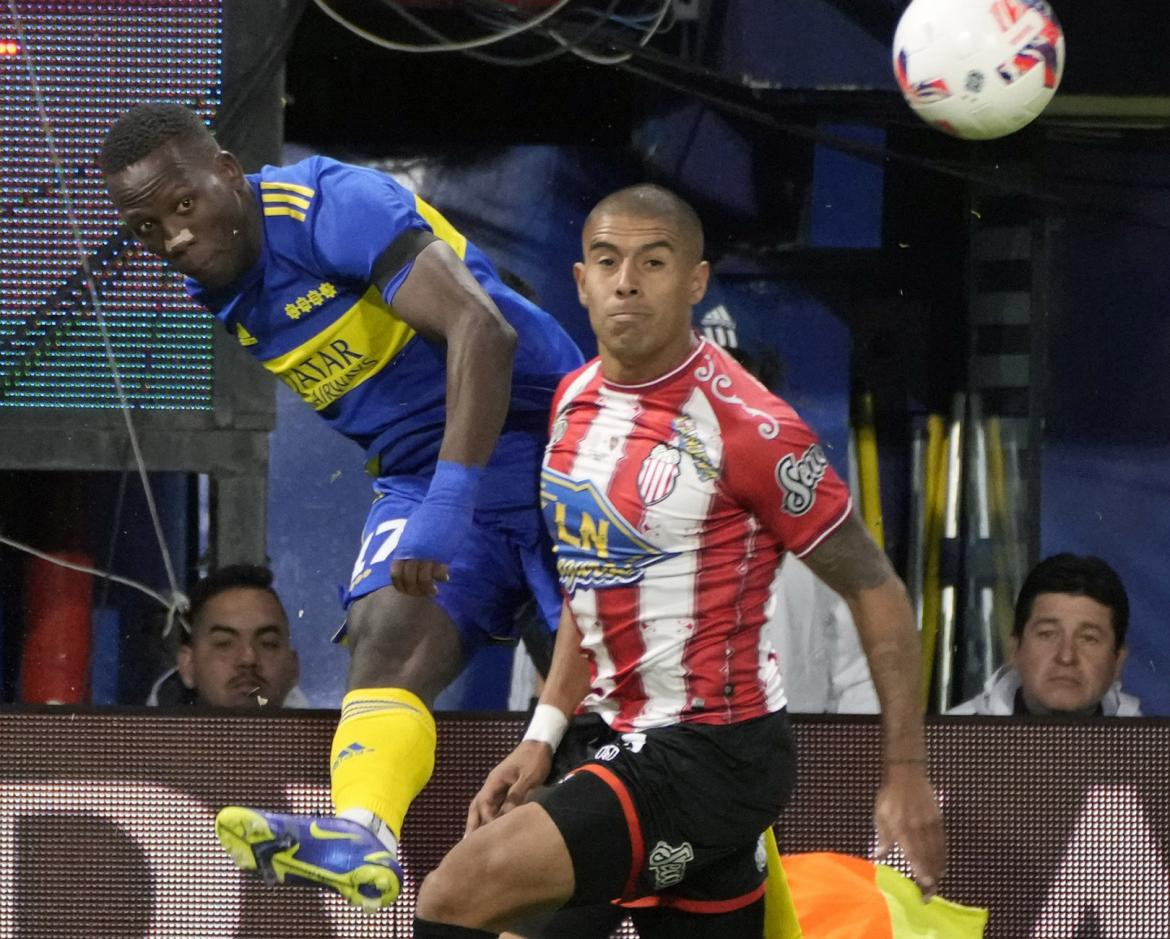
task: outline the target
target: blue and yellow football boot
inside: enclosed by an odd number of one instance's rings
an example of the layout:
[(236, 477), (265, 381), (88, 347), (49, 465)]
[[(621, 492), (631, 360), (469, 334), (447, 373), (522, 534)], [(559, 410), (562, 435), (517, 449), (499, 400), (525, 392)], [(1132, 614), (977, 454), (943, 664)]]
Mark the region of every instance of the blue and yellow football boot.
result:
[(218, 813), (215, 825), (217, 837), (241, 869), (259, 873), (268, 885), (284, 884), (332, 889), (352, 904), (371, 912), (391, 906), (401, 890), (402, 871), (394, 856), (373, 833), (355, 822), (333, 817), (313, 817), (264, 812), (246, 807), (228, 806)]

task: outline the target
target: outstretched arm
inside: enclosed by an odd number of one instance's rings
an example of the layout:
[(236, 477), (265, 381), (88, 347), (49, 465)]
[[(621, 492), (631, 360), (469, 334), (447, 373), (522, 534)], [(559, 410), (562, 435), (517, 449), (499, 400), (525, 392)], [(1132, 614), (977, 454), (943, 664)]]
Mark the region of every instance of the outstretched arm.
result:
[(928, 896), (934, 892), (945, 867), (945, 843), (940, 814), (926, 772), (926, 752), (920, 704), (920, 647), (912, 609), (902, 582), (855, 514), (804, 559), (811, 569), (847, 601), (858, 630), (881, 705), (883, 736), (883, 780), (875, 805), (875, 823), (879, 837), (879, 856), (884, 856), (896, 843), (900, 843), (919, 883)]
[(446, 243), (434, 239), (419, 251), (409, 274), (393, 296), (394, 312), (421, 335), (445, 346), (447, 370), (446, 424), (434, 483), (426, 501), (407, 526), (391, 569), (394, 586), (414, 596), (432, 596), (437, 592), (436, 583), (447, 579), (447, 567), (470, 520), (480, 475), (496, 443), (509, 407), (513, 349), (516, 342), (515, 332), (461, 260)]

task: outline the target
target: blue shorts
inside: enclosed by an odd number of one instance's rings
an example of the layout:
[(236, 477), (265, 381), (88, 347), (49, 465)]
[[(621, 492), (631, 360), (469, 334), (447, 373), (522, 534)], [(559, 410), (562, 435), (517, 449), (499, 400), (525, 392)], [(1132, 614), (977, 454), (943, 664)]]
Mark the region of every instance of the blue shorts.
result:
[[(518, 639), (517, 611), (530, 598), (534, 599), (552, 631), (559, 622), (562, 598), (548, 535), (535, 499), (523, 508), (476, 509), (473, 528), (449, 568), (450, 581), (438, 585), (437, 603), (451, 618), (459, 629), (468, 657), (487, 639)], [(361, 545), (349, 586), (342, 598), (346, 609), (357, 599), (379, 589), (392, 586), (390, 572), (395, 549), (414, 509), (419, 505), (430, 483), (430, 477), (393, 476), (380, 478), (374, 484), (375, 499), (364, 526)], [(517, 488), (523, 488), (524, 482), (517, 479)], [(501, 485), (497, 477), (492, 486)]]

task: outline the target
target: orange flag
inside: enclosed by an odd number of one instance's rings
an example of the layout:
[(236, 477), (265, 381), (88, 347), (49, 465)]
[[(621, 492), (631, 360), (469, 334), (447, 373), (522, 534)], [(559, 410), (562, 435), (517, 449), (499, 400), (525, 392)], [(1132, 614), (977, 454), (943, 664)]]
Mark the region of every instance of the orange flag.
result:
[(795, 918), (766, 916), (765, 939), (982, 939), (988, 918), (987, 910), (958, 904), (939, 897), (926, 902), (915, 883), (892, 867), (847, 855), (828, 853), (790, 854), (780, 858), (781, 877), (773, 877), (773, 867), (769, 867), (768, 913), (786, 905), (774, 896), (777, 888), (786, 884)]

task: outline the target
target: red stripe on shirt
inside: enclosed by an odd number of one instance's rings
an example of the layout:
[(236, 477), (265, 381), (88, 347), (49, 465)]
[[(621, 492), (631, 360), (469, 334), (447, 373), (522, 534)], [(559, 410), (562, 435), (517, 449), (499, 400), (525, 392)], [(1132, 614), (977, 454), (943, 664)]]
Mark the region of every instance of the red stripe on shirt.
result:
[[(630, 728), (646, 706), (647, 700), (641, 669), (646, 653), (640, 604), (641, 594), (639, 583), (626, 587), (613, 587), (597, 590), (597, 606), (599, 619), (606, 624), (605, 643), (614, 664), (621, 706), (614, 720), (615, 728)], [(657, 389), (654, 394), (655, 408), (639, 408), (635, 413), (632, 430), (623, 443), (622, 457), (609, 481), (607, 496), (624, 517), (635, 521), (637, 528), (644, 529), (648, 510), (639, 496), (638, 479), (643, 464), (655, 447), (673, 437), (671, 422), (690, 392), (689, 382), (676, 382)]]

